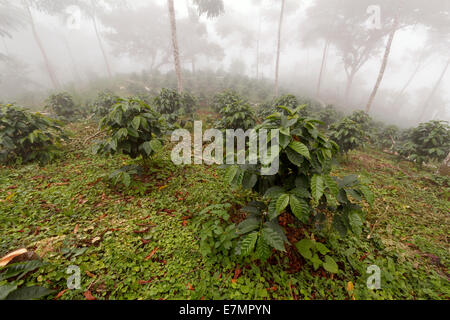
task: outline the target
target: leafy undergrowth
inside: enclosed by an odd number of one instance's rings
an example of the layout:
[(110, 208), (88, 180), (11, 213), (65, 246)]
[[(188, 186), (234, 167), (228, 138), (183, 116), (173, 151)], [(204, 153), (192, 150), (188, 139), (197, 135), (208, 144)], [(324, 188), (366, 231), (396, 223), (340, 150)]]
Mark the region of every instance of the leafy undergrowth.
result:
[[(168, 151), (158, 155), (152, 160), (151, 167), (142, 179), (144, 186), (142, 193), (125, 191), (108, 185), (106, 177), (114, 170), (135, 162), (124, 156), (105, 157), (92, 155), (90, 145), (96, 126), (78, 123), (70, 126), (75, 138), (66, 148), (63, 158), (45, 167), (34, 165), (0, 168), (0, 256), (22, 247), (34, 250), (49, 264), (27, 278), (27, 284), (36, 284), (55, 290), (59, 299), (111, 299), (431, 299), (448, 299), (450, 295), (448, 268), (449, 260), (449, 202), (448, 185), (410, 163), (400, 162), (388, 155), (370, 150), (353, 152), (336, 174), (358, 173), (370, 180), (376, 201), (373, 209), (367, 208), (368, 216), (360, 239), (350, 238), (343, 240), (334, 235), (325, 240), (339, 266), (339, 273), (331, 274), (320, 268), (316, 272), (291, 246), (286, 253), (276, 254), (266, 263), (244, 259), (221, 258), (213, 264), (201, 254), (199, 230), (194, 221), (208, 206), (230, 204), (228, 211), (235, 223), (242, 217), (240, 210), (251, 198), (249, 193), (231, 189), (225, 183), (221, 169), (207, 166), (174, 166), (170, 160)], [(381, 290), (373, 291), (366, 288), (367, 267), (374, 264), (382, 270)], [(81, 290), (67, 290), (67, 269), (71, 264), (81, 267)], [(294, 229), (287, 216), (281, 215), (280, 222), (287, 230), (290, 241), (303, 239), (307, 230)]]

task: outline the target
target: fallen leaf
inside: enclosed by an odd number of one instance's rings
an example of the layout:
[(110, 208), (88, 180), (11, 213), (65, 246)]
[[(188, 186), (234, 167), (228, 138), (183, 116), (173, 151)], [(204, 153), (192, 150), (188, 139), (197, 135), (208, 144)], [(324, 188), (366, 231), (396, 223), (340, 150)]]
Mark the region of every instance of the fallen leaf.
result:
[(79, 228), (79, 224), (77, 224), (74, 229), (73, 234), (77, 234)]
[(195, 289), (190, 285), (192, 284), (188, 283), (188, 290), (189, 290), (193, 291)]
[(15, 257), (20, 256), (28, 252), (28, 250), (24, 248), (17, 250), (8, 254), (1, 259), (0, 260), (0, 267), (4, 267), (4, 266), (8, 265), (9, 262), (15, 258)]
[(96, 300), (98, 300), (92, 295), (91, 290), (90, 292), (89, 290), (85, 292), (84, 295), (86, 299), (91, 301)]
[(156, 248), (149, 254), (151, 255), (149, 255), (144, 259), (147, 261), (151, 259), (158, 250), (158, 248)]
[(70, 289), (66, 289), (58, 293), (56, 297), (55, 296), (54, 300), (58, 300), (63, 294), (69, 290)]
[(87, 275), (91, 278), (95, 278), (97, 276), (88, 271), (85, 271), (86, 275)]

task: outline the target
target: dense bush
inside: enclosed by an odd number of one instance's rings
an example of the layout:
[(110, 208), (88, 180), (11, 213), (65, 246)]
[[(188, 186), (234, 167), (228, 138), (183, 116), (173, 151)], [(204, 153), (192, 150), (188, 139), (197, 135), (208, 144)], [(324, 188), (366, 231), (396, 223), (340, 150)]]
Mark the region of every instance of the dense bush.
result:
[(359, 123), (357, 123), (349, 118), (345, 118), (337, 123), (333, 124), (330, 128), (330, 138), (338, 144), (341, 153), (347, 153), (352, 150), (363, 147), (365, 139), (365, 133)]
[(328, 105), (322, 110), (315, 114), (316, 118), (324, 123), (325, 124), (321, 126), (325, 129), (329, 129), (331, 125), (339, 121), (344, 117), (343, 113), (339, 111), (331, 105)]
[(119, 97), (110, 92), (106, 91), (104, 92), (99, 93), (97, 98), (93, 104), (92, 107), (93, 112), (96, 117), (101, 118), (105, 117), (112, 109), (119, 99)]
[(249, 103), (245, 101), (238, 95), (235, 92), (229, 91), (216, 96), (215, 109), (219, 111), (220, 116), (220, 120), (216, 123), (216, 127), (223, 129), (240, 129), (247, 130), (254, 127), (256, 123), (256, 118), (253, 110)]
[(389, 125), (384, 127), (380, 129), (376, 137), (376, 145), (383, 150), (388, 150), (393, 151), (395, 148), (400, 138), (400, 134), (401, 134), (400, 130), (397, 126), (393, 125)]
[(402, 156), (420, 164), (432, 160), (443, 161), (450, 151), (450, 127), (446, 121), (430, 121), (430, 122), (421, 124), (416, 128), (408, 130), (403, 134), (401, 143), (398, 148), (398, 153)]
[(109, 137), (104, 141), (96, 145), (94, 149), (94, 153), (108, 153), (112, 154), (119, 153), (127, 155), (134, 159), (141, 156), (144, 160), (150, 157), (161, 149), (162, 145), (160, 138), (166, 132), (165, 121), (162, 116), (143, 101), (138, 99), (130, 98), (126, 99), (119, 99), (118, 102), (109, 114), (100, 121), (100, 127), (109, 132)]
[[(271, 154), (270, 157), (279, 156), (280, 165), (277, 174), (270, 176), (261, 176), (262, 161), (260, 153), (257, 157), (257, 165), (230, 166), (226, 173), (226, 180), (233, 184), (256, 191), (265, 196), (270, 201), (267, 207), (265, 202), (253, 202), (244, 210), (250, 214), (247, 219), (238, 225), (238, 234), (242, 236), (236, 251), (242, 255), (249, 255), (255, 253), (257, 258), (264, 259), (269, 257), (273, 248), (281, 251), (285, 251), (286, 236), (278, 223), (278, 216), (285, 211), (291, 214), (295, 217), (298, 224), (325, 226), (328, 213), (332, 218), (332, 225), (343, 237), (350, 231), (360, 234), (364, 216), (362, 208), (350, 201), (349, 196), (359, 202), (364, 196), (369, 202), (373, 202), (373, 196), (367, 187), (361, 185), (356, 176), (350, 176), (340, 179), (330, 175), (333, 157), (338, 151), (338, 146), (323, 135), (316, 126), (319, 121), (304, 118), (299, 115), (300, 107), (294, 110), (283, 107), (284, 111), (289, 112), (288, 117), (281, 113), (277, 113), (271, 116), (261, 125), (256, 129), (279, 129), (280, 133), (279, 146), (279, 154)], [(330, 256), (325, 262), (330, 270), (336, 270)]]
[(63, 93), (54, 94), (49, 97), (46, 101), (46, 105), (45, 109), (51, 111), (58, 119), (70, 121), (75, 119), (79, 115), (79, 111), (74, 101), (72, 96), (66, 92), (61, 92)]
[(60, 139), (65, 138), (62, 130), (57, 121), (47, 118), (40, 114), (34, 114), (22, 108), (12, 105), (0, 105), (0, 161), (3, 163), (10, 163), (14, 161), (25, 163), (38, 160), (40, 164), (46, 164), (55, 158), (59, 153), (59, 145)]
[(166, 119), (168, 123), (173, 124), (178, 120), (180, 115), (182, 111), (183, 103), (183, 98), (176, 90), (168, 89), (163, 88), (159, 94), (155, 97), (153, 101), (156, 107), (156, 111), (158, 111)]

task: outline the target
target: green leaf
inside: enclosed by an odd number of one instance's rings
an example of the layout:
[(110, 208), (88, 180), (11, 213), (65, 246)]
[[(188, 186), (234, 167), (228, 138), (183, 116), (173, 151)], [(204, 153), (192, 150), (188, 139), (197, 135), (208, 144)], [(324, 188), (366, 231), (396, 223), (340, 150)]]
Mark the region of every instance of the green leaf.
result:
[(17, 289), (17, 285), (13, 284), (8, 284), (0, 286), (0, 301), (3, 300), (5, 300), (9, 294), (13, 292)]
[(308, 149), (307, 146), (302, 143), (297, 141), (294, 141), (289, 144), (289, 147), (295, 151), (299, 154), (303, 156), (308, 159), (310, 159), (310, 154)]
[(265, 197), (270, 198), (277, 198), (286, 191), (285, 190), (285, 189), (279, 186), (276, 186), (269, 188), (264, 195)]
[(256, 232), (255, 232), (248, 234), (241, 242), (240, 250), (241, 254), (241, 255), (246, 256), (250, 254), (253, 250), (255, 246), (258, 237), (258, 233)]
[(373, 206), (374, 202), (374, 197), (375, 199), (373, 192), (366, 186), (362, 186), (359, 188), (361, 192), (364, 196), (364, 197), (371, 207)]
[(54, 292), (54, 291), (49, 289), (37, 286), (30, 286), (32, 287), (28, 287), (20, 288), (12, 292), (7, 296), (6, 300), (34, 300), (42, 298)]
[(320, 200), (323, 195), (324, 189), (322, 176), (316, 174), (312, 177), (311, 182), (311, 187), (313, 199), (317, 202)]
[(328, 175), (324, 175), (323, 178), (326, 185), (330, 191), (333, 194), (336, 198), (339, 192), (339, 188), (337, 183), (332, 177)]
[(284, 244), (284, 240), (282, 236), (276, 231), (272, 228), (267, 226), (263, 228), (262, 232), (262, 236), (265, 242), (272, 247), (278, 250), (283, 252), (285, 251)]
[(303, 163), (303, 159), (304, 159), (300, 154), (289, 148), (287, 149), (286, 150), (286, 154), (290, 162), (295, 165), (299, 167), (301, 167)]
[(309, 207), (307, 203), (302, 199), (297, 198), (295, 195), (290, 195), (290, 206), (291, 210), (296, 217), (301, 221), (304, 223), (308, 223), (309, 213)]
[(323, 244), (319, 242), (316, 242), (315, 245), (316, 249), (323, 255), (325, 255), (331, 251)]
[(229, 184), (231, 184), (233, 181), (238, 172), (239, 168), (236, 166), (231, 166), (227, 168), (225, 175), (225, 181)]
[(141, 117), (140, 116), (136, 116), (136, 118), (135, 116), (131, 123), (133, 128), (136, 130), (138, 130), (140, 126), (141, 121)]
[(272, 254), (272, 250), (268, 244), (264, 241), (263, 237), (259, 237), (257, 241), (256, 248), (256, 257), (262, 261), (266, 261), (271, 255)]
[(276, 212), (278, 215), (288, 206), (289, 202), (289, 195), (287, 194), (283, 194), (277, 199), (276, 204)]
[(148, 140), (147, 142), (144, 142), (141, 146), (142, 148), (148, 156), (150, 156), (152, 152), (152, 149), (151, 144)]
[(160, 141), (158, 139), (154, 139), (150, 141), (150, 144), (151, 148), (154, 152), (158, 152), (162, 149), (162, 145)]
[(357, 212), (355, 211), (351, 211), (349, 214), (349, 223), (353, 232), (357, 235), (360, 235), (362, 230), (362, 227), (363, 223), (361, 218)]
[(258, 180), (258, 176), (255, 174), (251, 174), (253, 173), (245, 172), (243, 180), (242, 185), (244, 189), (247, 189), (251, 190), (256, 184)]
[(258, 219), (254, 217), (242, 221), (238, 226), (237, 229), (237, 233), (240, 234), (245, 234), (249, 232), (253, 231), (259, 228), (260, 223), (260, 219)]
[(325, 261), (323, 264), (324, 269), (329, 272), (332, 273), (338, 273), (339, 269), (337, 264), (333, 258), (329, 256), (325, 256)]
[(313, 254), (311, 249), (314, 248), (315, 244), (315, 242), (309, 239), (302, 239), (302, 240), (296, 243), (296, 247), (299, 252), (304, 258), (308, 260), (312, 259)]

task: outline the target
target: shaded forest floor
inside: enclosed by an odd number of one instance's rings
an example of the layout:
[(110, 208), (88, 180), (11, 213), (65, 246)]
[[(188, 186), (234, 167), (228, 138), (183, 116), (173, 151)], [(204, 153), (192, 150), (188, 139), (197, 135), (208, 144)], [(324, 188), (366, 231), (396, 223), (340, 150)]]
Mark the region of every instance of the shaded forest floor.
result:
[[(357, 173), (367, 178), (376, 197), (374, 208), (367, 207), (367, 220), (360, 239), (329, 236), (327, 244), (339, 266), (340, 272), (334, 276), (321, 269), (316, 271), (293, 250), (273, 256), (267, 263), (253, 262), (248, 259), (235, 260), (224, 257), (220, 263), (212, 263), (200, 253), (197, 217), (207, 206), (230, 204), (229, 214), (239, 216), (239, 209), (252, 198), (250, 193), (232, 189), (224, 183), (222, 170), (216, 167), (198, 166), (174, 166), (170, 160), (168, 151), (152, 159), (152, 167), (143, 179), (145, 190), (143, 195), (111, 187), (102, 178), (125, 164), (135, 163), (124, 156), (104, 157), (91, 155), (89, 138), (97, 131), (94, 124), (79, 123), (69, 126), (75, 137), (65, 148), (64, 157), (42, 168), (36, 165), (0, 167), (0, 256), (22, 247), (34, 250), (49, 264), (23, 281), (54, 289), (56, 294), (66, 289), (67, 267), (72, 264), (81, 267), (81, 290), (67, 290), (58, 299), (84, 299), (87, 291), (98, 299), (431, 299), (449, 299), (449, 240), (450, 212), (448, 182), (408, 162), (399, 162), (395, 157), (373, 150), (352, 152), (335, 174)], [(366, 288), (367, 268), (376, 264), (382, 271), (382, 289), (375, 292)]]

